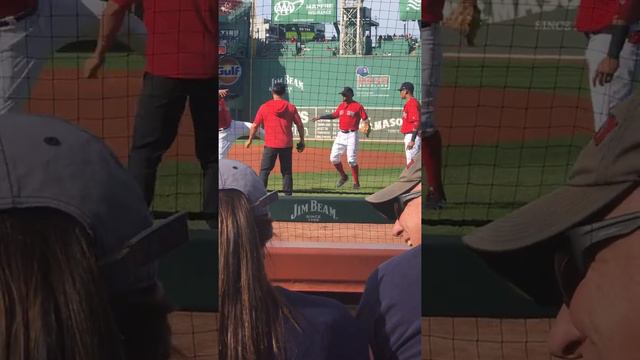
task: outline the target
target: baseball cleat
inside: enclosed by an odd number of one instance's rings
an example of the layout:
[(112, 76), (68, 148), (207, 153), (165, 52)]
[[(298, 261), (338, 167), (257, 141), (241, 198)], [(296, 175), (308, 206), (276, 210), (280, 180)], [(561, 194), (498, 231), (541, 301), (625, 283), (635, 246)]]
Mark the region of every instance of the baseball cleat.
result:
[(353, 185), (353, 189), (355, 190), (359, 190), (360, 188), (360, 184), (358, 183), (354, 183)]
[(446, 197), (443, 190), (438, 191), (431, 187), (429, 187), (426, 197), (426, 201), (425, 206), (427, 209), (438, 210), (444, 208), (446, 205)]
[(338, 188), (342, 186), (347, 182), (348, 178), (348, 176), (344, 176), (337, 181), (336, 186)]

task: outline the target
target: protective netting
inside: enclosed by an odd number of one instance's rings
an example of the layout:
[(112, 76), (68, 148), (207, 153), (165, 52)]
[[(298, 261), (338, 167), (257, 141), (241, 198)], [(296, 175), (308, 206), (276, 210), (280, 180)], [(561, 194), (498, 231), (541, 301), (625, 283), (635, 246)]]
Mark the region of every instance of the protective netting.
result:
[(551, 360), (548, 349), (547, 338), (552, 319), (510, 319), (488, 318), (443, 318), (422, 318), (422, 359), (427, 360), (534, 360)]
[[(297, 107), (305, 130), (306, 149), (299, 154), (294, 147), (299, 140), (297, 129), (293, 126), (293, 193), (373, 193), (396, 180), (406, 163), (403, 139), (400, 129), (404, 101), (400, 96), (398, 89), (403, 82), (413, 82), (416, 96), (420, 100), (420, 61), (419, 32), (417, 21), (401, 20), (406, 8), (376, 0), (362, 4), (346, 1), (274, 1), (236, 2), (222, 2), (225, 10), (220, 17), (220, 52), (221, 68), (220, 87), (228, 88), (232, 95), (226, 101), (235, 122), (233, 142), (227, 158), (243, 161), (259, 173), (265, 144), (262, 131), (248, 150), (244, 145), (249, 132), (248, 127), (254, 120), (259, 107), (271, 98), (270, 87), (277, 83), (287, 84), (287, 99)], [(334, 112), (343, 99), (340, 93), (344, 87), (353, 88), (355, 100), (363, 106), (371, 122), (372, 132), (368, 138), (360, 133), (340, 134), (339, 119), (311, 121), (315, 117)], [(280, 163), (276, 164), (269, 177), (269, 189), (283, 190)], [(349, 180), (339, 188), (335, 185), (341, 177), (335, 167), (340, 162)], [(343, 147), (344, 153), (331, 159), (333, 145)], [(353, 189), (355, 164), (360, 188)], [(345, 137), (334, 145), (337, 136)]]
[[(441, 36), (444, 55), (443, 83), (435, 105), (436, 118), (444, 144), (443, 175), (448, 206), (440, 212), (424, 211), (427, 222), (433, 225), (476, 226), (497, 218), (549, 192), (566, 182), (571, 167), (577, 155), (610, 111), (603, 106), (595, 107), (591, 102), (613, 101), (619, 92), (600, 86), (591, 87), (593, 74), (588, 65), (595, 68), (608, 50), (608, 46), (598, 46), (598, 37), (607, 35), (593, 35), (589, 38), (575, 28), (577, 2), (550, 1), (527, 3), (510, 1), (478, 1), (482, 23), (474, 46), (468, 46), (460, 35), (444, 28)], [(445, 8), (446, 16), (460, 1), (447, 1)], [(467, 231), (453, 228), (442, 231), (460, 233)], [(626, 77), (627, 73), (623, 69), (615, 76)], [(628, 78), (630, 87), (637, 80)], [(627, 57), (627, 62), (638, 62)]]
[[(25, 111), (36, 114), (52, 115), (74, 123), (105, 140), (121, 162), (126, 166), (132, 142), (134, 122), (143, 80), (145, 65), (144, 51), (147, 34), (143, 20), (142, 2), (138, 2), (128, 11), (116, 42), (107, 54), (105, 63), (96, 79), (85, 78), (85, 62), (95, 50), (100, 18), (106, 5), (104, 0), (39, 0), (37, 11), (12, 25), (0, 27), (0, 50), (4, 54), (0, 58), (0, 77), (2, 81), (2, 97), (8, 96), (9, 100), (0, 102), (1, 111)], [(202, 171), (195, 154), (194, 133), (188, 101), (185, 107), (176, 138), (171, 147), (166, 153), (159, 168), (153, 205), (154, 210), (171, 212), (178, 210), (201, 211), (202, 201)], [(175, 2), (175, 8), (155, 9), (160, 17), (163, 11), (178, 15), (191, 10)]]

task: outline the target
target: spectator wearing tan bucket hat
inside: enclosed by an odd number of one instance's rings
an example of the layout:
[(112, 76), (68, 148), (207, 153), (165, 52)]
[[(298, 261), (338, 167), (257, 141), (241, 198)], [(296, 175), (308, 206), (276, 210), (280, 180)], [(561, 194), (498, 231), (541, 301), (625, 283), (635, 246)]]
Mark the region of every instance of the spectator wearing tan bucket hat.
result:
[(637, 339), (640, 331), (640, 231), (640, 142), (640, 92), (615, 108), (612, 116), (581, 152), (570, 174), (567, 184), (502, 218), (472, 232), (463, 238), (464, 242), (481, 256), (491, 267), (540, 304), (556, 305), (560, 308), (549, 338), (550, 353), (559, 358), (610, 359), (638, 359)]

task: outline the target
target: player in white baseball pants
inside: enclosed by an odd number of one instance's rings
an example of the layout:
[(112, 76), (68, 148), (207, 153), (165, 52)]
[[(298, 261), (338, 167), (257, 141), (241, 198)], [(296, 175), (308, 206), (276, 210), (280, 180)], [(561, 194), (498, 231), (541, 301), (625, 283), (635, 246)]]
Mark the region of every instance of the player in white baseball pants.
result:
[(332, 119), (339, 118), (339, 130), (333, 144), (330, 156), (330, 160), (340, 175), (335, 187), (341, 187), (347, 181), (348, 177), (344, 171), (340, 157), (346, 150), (348, 163), (351, 168), (353, 179), (353, 189), (356, 190), (360, 189), (359, 176), (359, 166), (357, 160), (357, 153), (359, 142), (359, 134), (358, 132), (360, 121), (365, 121), (370, 127), (368, 116), (363, 106), (358, 102), (353, 100), (354, 93), (352, 88), (346, 86), (340, 93), (343, 98), (343, 102), (341, 102), (333, 113), (311, 118), (312, 122), (321, 119)]
[[(76, 41), (96, 39), (99, 26), (99, 17), (107, 3), (97, 0), (39, 0), (36, 12), (32, 15), (8, 26), (0, 27), (0, 114), (10, 111), (20, 111), (23, 103), (29, 98), (31, 89), (38, 77), (44, 63), (62, 46)], [(137, 51), (142, 52), (146, 31), (141, 20), (134, 15), (130, 13), (120, 34), (119, 39)]]
[(341, 162), (340, 156), (346, 152), (347, 160), (350, 165), (357, 164), (357, 157), (359, 141), (359, 132), (357, 131), (343, 132), (345, 131), (340, 130), (337, 134), (335, 139), (333, 143), (330, 155), (330, 160), (332, 164), (337, 164)]
[[(253, 123), (240, 121), (232, 120), (229, 128), (223, 130), (219, 130), (219, 159), (227, 158), (233, 144), (238, 138), (242, 137), (249, 136), (249, 131)], [(258, 137), (264, 140), (264, 131), (262, 128), (258, 128)]]
[(435, 119), (435, 103), (438, 91), (441, 84), (441, 74), (443, 61), (442, 44), (440, 37), (441, 28), (438, 23), (421, 22), (422, 59), (422, 93), (421, 116), (422, 144), (422, 159), (427, 179), (427, 187), (425, 203), (425, 208), (440, 208), (444, 206), (446, 199), (442, 177), (442, 138)]
[[(612, 34), (600, 33), (598, 34), (590, 35), (588, 45), (586, 51), (586, 58), (589, 70), (589, 76), (590, 90), (594, 119), (594, 127), (596, 131), (604, 124), (609, 116), (612, 109), (618, 104), (630, 96), (634, 87), (634, 81), (637, 77), (640, 69), (640, 44), (627, 41), (626, 40), (619, 55), (618, 69), (611, 78), (609, 82), (604, 82), (603, 86), (593, 79), (596, 77), (599, 65), (606, 57), (611, 42)], [(640, 31), (640, 25), (637, 23), (630, 27), (630, 33)]]

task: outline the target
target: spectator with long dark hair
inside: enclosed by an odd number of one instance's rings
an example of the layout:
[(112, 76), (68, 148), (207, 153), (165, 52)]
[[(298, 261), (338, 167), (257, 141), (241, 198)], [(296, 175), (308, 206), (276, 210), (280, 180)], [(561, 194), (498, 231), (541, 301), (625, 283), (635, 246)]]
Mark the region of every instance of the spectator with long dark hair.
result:
[(148, 211), (141, 191), (105, 145), (95, 137), (61, 120), (27, 115), (8, 114), (0, 117), (0, 360), (103, 360), (138, 359), (161, 360), (168, 359), (170, 354), (170, 331), (167, 316), (170, 309), (157, 278), (157, 257), (188, 239), (186, 219), (183, 213), (154, 224)]
[(220, 297), (219, 354), (221, 359), (230, 360), (314, 359), (349, 360), (369, 359), (366, 335), (343, 305), (331, 299), (301, 294), (272, 286), (267, 277), (264, 262), (265, 248), (273, 233), (272, 221), (269, 215), (268, 205), (277, 199), (277, 192), (268, 193), (259, 178), (250, 168), (238, 161), (222, 159), (219, 164), (219, 221)]

